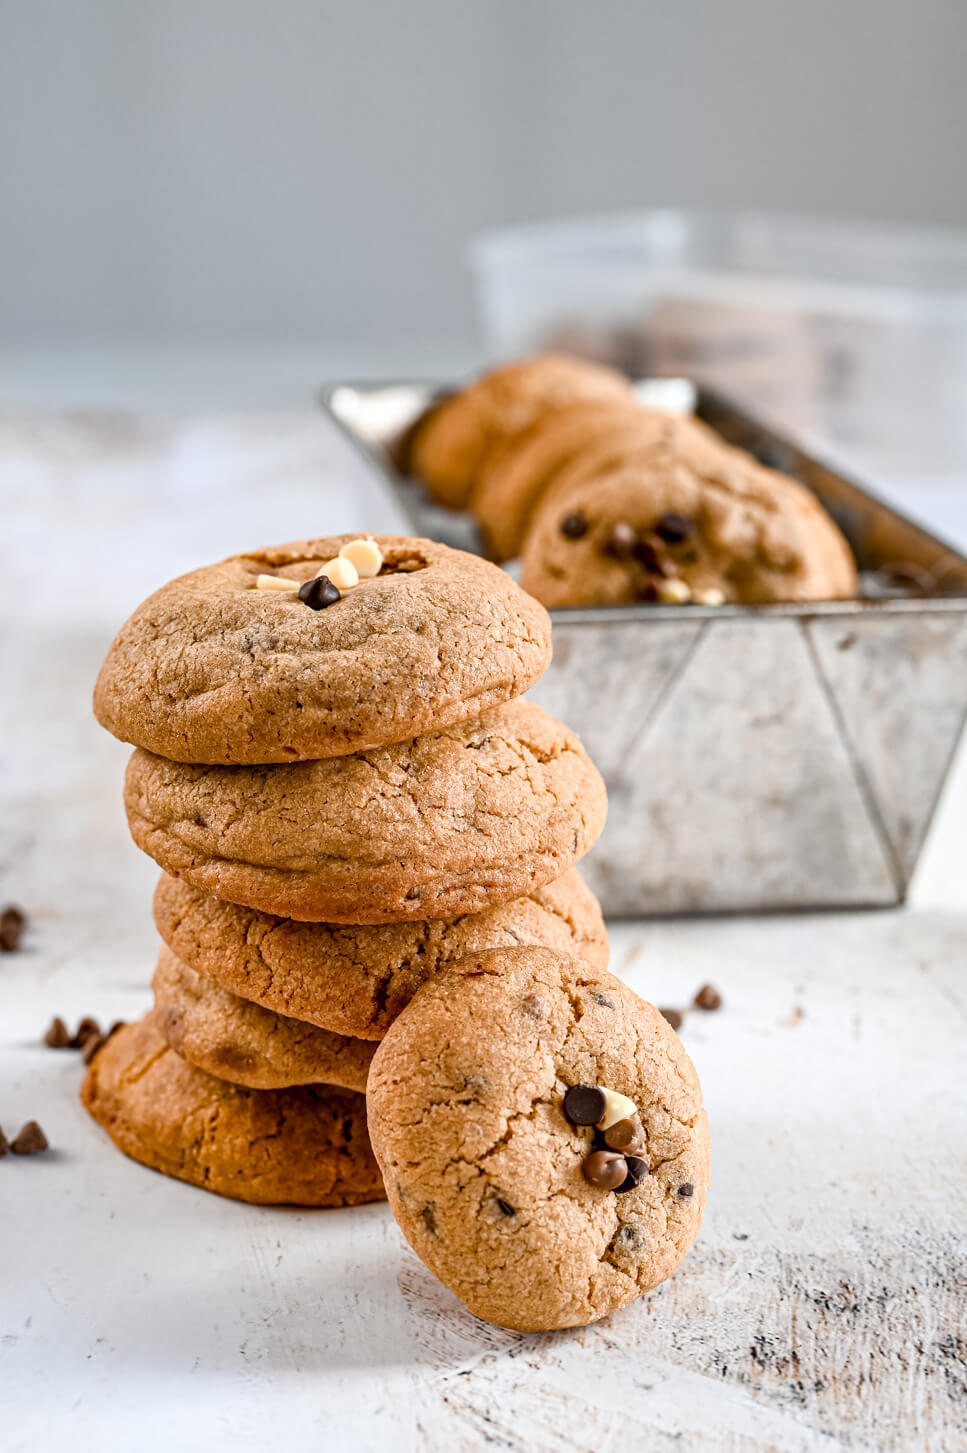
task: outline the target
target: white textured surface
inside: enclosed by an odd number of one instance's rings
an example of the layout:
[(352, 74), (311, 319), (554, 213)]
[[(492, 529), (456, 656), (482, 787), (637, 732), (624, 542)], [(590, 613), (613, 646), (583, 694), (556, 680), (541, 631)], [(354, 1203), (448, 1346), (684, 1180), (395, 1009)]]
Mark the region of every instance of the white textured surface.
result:
[(174, 572), (246, 545), (336, 529), (395, 527), (394, 512), (319, 418), (296, 415), (161, 422), (0, 417), (0, 610), (0, 901), (21, 901), (31, 917), (23, 954), (0, 956), (0, 1120), (9, 1135), (29, 1116), (41, 1120), (55, 1149), (45, 1157), (0, 1161), (0, 1446), (12, 1453), (61, 1444), (75, 1448), (459, 1450), (794, 1449), (964, 1448), (967, 1437), (964, 1355), (965, 1225), (963, 1044), (967, 1019), (967, 885), (963, 869), (967, 780), (963, 756), (934, 826), (910, 909), (901, 913), (618, 925), (613, 932), (614, 968), (658, 1003), (681, 1004), (707, 979), (723, 989), (725, 1009), (688, 1018), (683, 1035), (703, 1078), (713, 1134), (713, 1197), (699, 1243), (678, 1274), (657, 1293), (590, 1330), (546, 1337), (508, 1334), (473, 1321), (404, 1248), (386, 1207), (318, 1213), (247, 1208), (165, 1180), (124, 1159), (78, 1106), (79, 1059), (38, 1045), (51, 1014), (133, 1017), (146, 1006), (156, 943), (148, 907), (156, 870), (128, 842), (119, 796), (126, 749), (98, 730), (89, 713), (89, 688), (113, 628), (149, 589)]

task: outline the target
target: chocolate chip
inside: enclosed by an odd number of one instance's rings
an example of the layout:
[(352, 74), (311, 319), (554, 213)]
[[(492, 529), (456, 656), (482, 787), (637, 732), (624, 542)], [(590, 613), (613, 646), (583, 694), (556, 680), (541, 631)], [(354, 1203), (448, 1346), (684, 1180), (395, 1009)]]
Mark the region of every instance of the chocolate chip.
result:
[(677, 567), (666, 557), (662, 548), (662, 542), (655, 536), (646, 536), (638, 540), (634, 548), (634, 557), (643, 567), (648, 572), (663, 578), (670, 575), (677, 574)]
[(70, 1047), (71, 1038), (63, 1019), (58, 1016), (53, 1018), (44, 1038), (44, 1042), (48, 1047), (59, 1049)]
[(718, 1010), (722, 1004), (722, 998), (719, 992), (710, 984), (706, 984), (696, 994), (694, 1000), (695, 1007), (708, 1011)]
[(7, 1154), (9, 1150), (9, 1144), (1, 1126), (0, 1129), (0, 1159)]
[(655, 533), (665, 542), (669, 544), (678, 544), (687, 539), (694, 531), (694, 522), (689, 518), (677, 512), (669, 512), (662, 516), (655, 527)]
[(515, 1208), (511, 1205), (503, 1198), (498, 1196), (496, 1199), (496, 1203), (502, 1214), (508, 1217), (512, 1217), (516, 1215)]
[(522, 1011), (529, 1017), (536, 1020), (542, 1020), (545, 1016), (545, 1006), (536, 994), (528, 994), (521, 1002)]
[(658, 600), (658, 593), (656, 585), (651, 580), (646, 580), (637, 585), (635, 591), (636, 599), (642, 602), (652, 603)]
[(629, 1165), (624, 1156), (607, 1150), (596, 1150), (586, 1157), (582, 1164), (582, 1172), (586, 1180), (593, 1186), (608, 1190), (618, 1190), (629, 1175)]
[(24, 913), (17, 906), (9, 905), (0, 914), (0, 950), (7, 952), (13, 952), (19, 950), (22, 933), (26, 920)]
[(32, 1120), (26, 1123), (11, 1143), (10, 1148), (14, 1154), (23, 1155), (32, 1155), (48, 1149), (48, 1141), (38, 1122)]
[(659, 1011), (662, 1016), (673, 1029), (677, 1031), (681, 1028), (683, 1022), (684, 1016), (682, 1012), (673, 1008), (660, 1008)]
[(609, 1245), (609, 1250), (627, 1255), (633, 1254), (642, 1248), (642, 1239), (636, 1228), (630, 1224), (625, 1224), (619, 1228)]
[(692, 1183), (684, 1183), (677, 1189), (677, 1196), (684, 1198), (690, 1198), (694, 1193), (694, 1188)]
[(90, 1017), (82, 1018), (74, 1035), (70, 1040), (69, 1047), (75, 1049), (83, 1049), (88, 1040), (93, 1036), (100, 1037), (101, 1033), (100, 1026), (97, 1020)]
[(572, 1124), (580, 1126), (594, 1125), (603, 1117), (606, 1107), (606, 1100), (603, 1091), (596, 1086), (579, 1085), (568, 1088), (563, 1103), (564, 1114)]
[(599, 991), (591, 991), (591, 997), (596, 1004), (613, 1010), (617, 1007), (614, 1001)]
[(618, 1194), (634, 1190), (649, 1173), (649, 1165), (645, 1159), (632, 1155), (626, 1156), (627, 1176), (621, 1185), (615, 1188)]
[(321, 575), (303, 583), (298, 590), (298, 597), (313, 610), (320, 610), (337, 602), (341, 599), (340, 591), (335, 587), (327, 576)]
[(561, 532), (566, 538), (574, 540), (581, 538), (586, 534), (589, 527), (587, 517), (580, 511), (576, 511), (569, 514), (561, 521), (560, 528)]
[(639, 1117), (628, 1117), (618, 1121), (604, 1132), (604, 1141), (609, 1148), (622, 1153), (640, 1156), (645, 1154), (647, 1147), (645, 1133)]
[(433, 1206), (427, 1204), (422, 1208), (421, 1217), (428, 1233), (435, 1235), (437, 1232), (437, 1228), (434, 1210)]
[(86, 1040), (81, 1051), (82, 1059), (85, 1064), (90, 1064), (96, 1054), (103, 1046), (106, 1042), (106, 1037), (98, 1033), (89, 1036)]
[(636, 532), (632, 526), (625, 522), (617, 522), (610, 531), (604, 545), (605, 552), (618, 560), (627, 560), (632, 559), (638, 540)]

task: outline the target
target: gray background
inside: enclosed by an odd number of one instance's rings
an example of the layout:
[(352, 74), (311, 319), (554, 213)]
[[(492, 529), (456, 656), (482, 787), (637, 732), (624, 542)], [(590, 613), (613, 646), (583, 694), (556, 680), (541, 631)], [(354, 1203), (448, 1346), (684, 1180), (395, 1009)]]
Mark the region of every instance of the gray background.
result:
[(351, 0), (0, 0), (0, 347), (80, 342), (257, 345), (281, 342), (359, 345), (469, 339), (473, 328), (472, 292), (463, 254), (466, 240), (480, 229), (519, 220), (660, 203), (743, 204), (844, 215), (967, 224), (964, 142), (967, 131), (967, 7), (962, 0), (730, 0), (490, 0)]

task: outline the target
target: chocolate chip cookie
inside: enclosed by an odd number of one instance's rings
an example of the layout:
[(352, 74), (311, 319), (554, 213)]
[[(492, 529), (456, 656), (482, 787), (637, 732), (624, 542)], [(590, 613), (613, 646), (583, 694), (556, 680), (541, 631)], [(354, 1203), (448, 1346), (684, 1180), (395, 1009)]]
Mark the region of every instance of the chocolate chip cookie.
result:
[(434, 406), (416, 428), (409, 451), (409, 470), (425, 483), (436, 502), (453, 509), (466, 507), (480, 468), (490, 451), (511, 434), (529, 425), (542, 411), (589, 399), (634, 400), (629, 380), (609, 367), (565, 355), (546, 354), (499, 368)]
[(789, 477), (764, 468), (740, 450), (689, 451), (686, 458), (642, 454), (567, 489), (555, 484), (545, 495), (535, 515), (522, 553), (524, 586), (548, 606), (625, 604), (635, 601), (703, 604), (785, 602), (849, 598), (857, 593), (857, 569), (846, 540), (811, 491)]
[(547, 491), (570, 473), (575, 462), (587, 454), (607, 450), (609, 455), (633, 449), (674, 454), (692, 447), (724, 446), (705, 426), (692, 419), (638, 406), (633, 400), (597, 400), (543, 413), (529, 428), (511, 436), (491, 452), (481, 467), (470, 504), (492, 559), (505, 561), (519, 554), (535, 511)]
[[(550, 661), (550, 624), (545, 611), (503, 572), (478, 557), (426, 540), (392, 536), (336, 536), (263, 549), (196, 570), (167, 584), (138, 607), (111, 645), (94, 690), (96, 718), (116, 736), (176, 762), (258, 764), (327, 758), (395, 742), (466, 719), (524, 692)], [(377, 550), (376, 574), (367, 560), (367, 547)]]
[(236, 995), (283, 1015), (358, 1039), (379, 1040), (422, 983), (468, 955), (503, 946), (537, 944), (582, 958), (597, 970), (608, 967), (608, 942), (600, 907), (575, 870), (526, 897), (455, 919), (358, 927), (299, 922), (262, 913), (210, 897), (182, 881), (162, 875), (154, 896), (154, 917), (161, 936), (180, 959)]
[(708, 1134), (697, 1075), (680, 1041), (657, 1010), (607, 972), (541, 948), (499, 949), (466, 960), (423, 986), (389, 1029), (372, 1062), (367, 1092), (370, 1132), (393, 1212), (416, 1254), (479, 1316), (512, 1329), (541, 1330), (583, 1325), (604, 1316), (657, 1285), (677, 1268), (699, 1231), (709, 1179)]
[(190, 1066), (169, 1047), (151, 1014), (116, 1031), (94, 1057), (80, 1089), (81, 1102), (126, 1155), (153, 1169), (227, 1197), (259, 1204), (289, 1203), (306, 1206), (343, 1206), (384, 1199), (382, 1182), (368, 1139), (364, 1096), (333, 1088), (297, 1088), (273, 1091), (244, 1089)]
[(134, 840), (169, 873), (218, 898), (301, 920), (364, 924), (452, 917), (485, 909), (528, 894), (566, 872), (591, 846), (602, 829), (606, 810), (606, 788), (576, 736), (535, 705), (521, 699), (496, 708), (475, 719), (401, 743), (335, 759), (258, 767), (204, 767), (175, 763), (139, 749), (128, 764), (124, 799)]
[(364, 1092), (374, 1046), (372, 1042), (335, 1033), (273, 1011), (238, 996), (189, 967), (165, 946), (161, 951), (153, 980), (156, 1024), (169, 1045), (186, 1061), (207, 1073), (253, 1089), (276, 1089), (299, 1085), (324, 1084)]

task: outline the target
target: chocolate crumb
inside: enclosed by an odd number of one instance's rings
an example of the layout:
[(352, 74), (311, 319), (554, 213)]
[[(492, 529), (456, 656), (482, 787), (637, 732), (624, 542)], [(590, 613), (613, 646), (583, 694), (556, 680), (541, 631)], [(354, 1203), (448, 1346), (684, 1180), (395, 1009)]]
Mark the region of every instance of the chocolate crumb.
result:
[(722, 1004), (722, 998), (719, 991), (709, 984), (705, 984), (696, 994), (693, 1002), (696, 1007), (708, 1011), (718, 1010)]
[(32, 1120), (25, 1123), (18, 1134), (10, 1144), (10, 1148), (14, 1154), (23, 1155), (30, 1155), (45, 1151), (49, 1148), (47, 1139), (39, 1124)]
[(90, 1064), (96, 1054), (103, 1046), (106, 1042), (106, 1037), (99, 1033), (88, 1036), (81, 1050), (82, 1059), (85, 1064)]
[(74, 1035), (70, 1040), (69, 1047), (75, 1049), (83, 1049), (88, 1039), (94, 1036), (100, 1037), (101, 1033), (100, 1026), (97, 1020), (90, 1017), (82, 1018)]
[(677, 1195), (682, 1198), (690, 1198), (694, 1193), (694, 1187), (692, 1183), (687, 1183), (687, 1182), (678, 1187)]
[(0, 1129), (0, 1159), (7, 1154), (9, 1150), (9, 1144), (1, 1126)]
[(614, 525), (609, 533), (604, 545), (605, 552), (617, 559), (625, 561), (632, 558), (639, 539), (633, 527), (628, 523), (619, 521)]
[(299, 599), (313, 610), (320, 610), (337, 602), (342, 598), (340, 592), (324, 574), (303, 583), (299, 588), (298, 593)]
[(677, 1031), (681, 1028), (684, 1019), (684, 1015), (682, 1011), (672, 1008), (660, 1008), (659, 1012), (673, 1030)]
[(55, 1015), (44, 1037), (44, 1043), (49, 1047), (57, 1049), (69, 1048), (71, 1044), (71, 1037), (63, 1019)]
[(16, 952), (20, 947), (21, 937), (26, 921), (25, 915), (21, 909), (14, 905), (8, 905), (0, 914), (0, 950), (7, 952)]
[(561, 521), (560, 528), (561, 533), (567, 538), (573, 540), (581, 538), (586, 534), (589, 527), (587, 518), (582, 511), (576, 511), (569, 514)]
[(497, 1206), (503, 1214), (508, 1217), (512, 1217), (516, 1215), (515, 1208), (503, 1198), (499, 1196), (496, 1199)]

